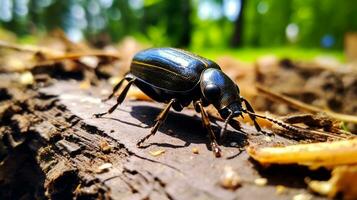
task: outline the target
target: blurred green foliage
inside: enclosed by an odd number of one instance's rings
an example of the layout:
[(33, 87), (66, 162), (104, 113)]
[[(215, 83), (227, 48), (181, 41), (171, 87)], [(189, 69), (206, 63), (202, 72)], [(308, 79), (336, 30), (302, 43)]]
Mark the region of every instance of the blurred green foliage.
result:
[(237, 45), (232, 42), (235, 37), (240, 37), (238, 46), (249, 47), (277, 47), (281, 46), (336, 49), (342, 49), (345, 32), (357, 31), (357, 7), (355, 1), (349, 0), (259, 0), (181, 0), (175, 1), (151, 0), (5, 0), (0, 0), (0, 28), (12, 31), (29, 42), (29, 35), (42, 35), (51, 30), (58, 28), (62, 28), (72, 40), (89, 39), (94, 45), (101, 46), (109, 42), (116, 42), (129, 35), (155, 46), (165, 46), (188, 47), (199, 50), (206, 49), (222, 49)]
[(229, 56), (240, 60), (246, 62), (253, 62), (262, 57), (267, 56), (275, 56), (280, 59), (288, 58), (291, 59), (296, 60), (313, 61), (317, 58), (333, 58), (340, 62), (345, 62), (345, 58), (342, 51), (336, 50), (331, 50), (316, 48), (310, 48), (292, 47), (281, 46), (277, 47), (273, 47), (269, 48), (265, 47), (256, 48), (252, 47), (246, 47), (235, 49), (233, 50), (229, 48), (209, 49), (195, 49), (195, 52), (202, 56), (213, 60), (217, 60), (223, 56)]

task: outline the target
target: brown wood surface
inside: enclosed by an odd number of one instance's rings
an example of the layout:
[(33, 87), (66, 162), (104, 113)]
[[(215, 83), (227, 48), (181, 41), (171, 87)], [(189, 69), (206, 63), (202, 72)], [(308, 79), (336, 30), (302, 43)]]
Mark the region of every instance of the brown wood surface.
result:
[[(44, 199), (50, 197), (54, 199), (82, 198), (141, 199), (227, 199), (292, 199), (296, 194), (307, 193), (304, 177), (314, 176), (312, 172), (305, 168), (294, 166), (275, 166), (265, 169), (251, 160), (245, 151), (240, 153), (239, 149), (250, 142), (259, 143), (267, 143), (263, 136), (258, 135), (252, 126), (242, 125), (243, 134), (230, 127), (226, 138), (221, 144), (223, 158), (215, 158), (208, 147), (208, 140), (199, 115), (192, 110), (186, 109), (179, 113), (171, 111), (165, 124), (160, 128), (158, 133), (146, 142), (147, 147), (139, 150), (135, 144), (141, 138), (148, 134), (153, 121), (164, 105), (156, 103), (125, 100), (123, 104), (112, 114), (99, 119), (91, 117), (96, 113), (103, 112), (116, 102), (113, 100), (103, 103), (99, 100), (104, 97), (101, 93), (103, 88), (110, 90), (109, 86), (94, 87), (89, 90), (80, 89), (78, 81), (59, 81), (50, 86), (36, 90), (4, 89), (13, 99), (2, 99), (1, 104), (2, 135), (4, 142), (3, 148), (6, 155), (0, 170), (1, 197), (15, 197)], [(226, 166), (232, 167), (240, 176), (242, 186), (234, 190), (226, 190), (218, 184)], [(262, 177), (269, 179), (266, 186), (255, 185), (254, 180)], [(272, 139), (272, 143), (291, 143), (286, 139), (277, 136)], [(276, 194), (277, 185), (283, 185), (288, 189), (282, 194)], [(112, 163), (112, 168), (102, 171), (98, 168), (105, 163)], [(220, 130), (222, 123), (212, 123), (216, 133)], [(166, 150), (163, 154), (156, 156), (149, 154), (158, 150)], [(191, 148), (197, 148), (200, 154), (194, 154)], [(14, 121), (9, 125), (5, 124), (6, 120)], [(314, 195), (312, 199), (323, 199)]]

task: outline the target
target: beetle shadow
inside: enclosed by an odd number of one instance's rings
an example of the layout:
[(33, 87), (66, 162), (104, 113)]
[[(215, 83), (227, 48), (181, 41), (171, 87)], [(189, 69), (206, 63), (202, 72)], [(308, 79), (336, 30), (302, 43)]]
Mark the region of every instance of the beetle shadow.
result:
[[(211, 150), (210, 143), (209, 139), (207, 135), (207, 130), (203, 127), (201, 117), (197, 115), (193, 116), (189, 116), (182, 113), (174, 112), (171, 111), (165, 121), (159, 129), (160, 132), (179, 139), (186, 142), (185, 144), (180, 146), (166, 143), (157, 143), (153, 142), (143, 147), (145, 148), (154, 145), (163, 147), (180, 148), (189, 146), (192, 143), (197, 144), (202, 143), (206, 144), (207, 148)], [(133, 106), (130, 114), (144, 124), (148, 125), (148, 134), (157, 116), (158, 116), (162, 109), (156, 107), (146, 106)], [(219, 145), (227, 147), (244, 147), (247, 143), (247, 136), (242, 132), (227, 130), (223, 141), (218, 141)], [(216, 135), (217, 139), (219, 134), (221, 128), (217, 122), (213, 122), (211, 125), (212, 129)]]
[(105, 117), (101, 117), (101, 119), (106, 119), (115, 121), (126, 124), (128, 125), (137, 127), (142, 128), (148, 128), (151, 126), (147, 125), (143, 126), (142, 125), (129, 122), (128, 122), (124, 120), (119, 119), (112, 117), (107, 117), (103, 116)]
[(275, 185), (273, 186), (281, 185), (285, 186), (289, 188), (307, 188), (306, 178), (314, 180), (326, 181), (330, 179), (331, 175), (330, 171), (326, 169), (321, 167), (317, 169), (311, 170), (309, 167), (295, 164), (283, 165), (273, 164), (268, 166), (264, 166), (252, 158), (249, 158), (249, 161), (253, 164), (253, 168), (258, 172), (260, 176), (266, 178), (268, 181), (267, 185)]

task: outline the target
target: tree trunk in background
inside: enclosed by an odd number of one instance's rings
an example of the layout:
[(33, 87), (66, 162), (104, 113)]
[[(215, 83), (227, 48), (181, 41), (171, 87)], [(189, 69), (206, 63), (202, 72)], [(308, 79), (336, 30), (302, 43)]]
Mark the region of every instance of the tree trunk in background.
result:
[(192, 26), (190, 18), (191, 12), (191, 5), (190, 0), (184, 0), (180, 1), (176, 2), (178, 3), (173, 3), (169, 2), (166, 4), (165, 11), (167, 14), (169, 20), (167, 21), (166, 30), (167, 35), (169, 36), (171, 45), (175, 46), (176, 47), (188, 47), (190, 43), (191, 39)]
[(182, 34), (179, 41), (179, 45), (185, 47), (189, 46), (190, 42), (191, 42), (192, 24), (190, 19), (192, 8), (191, 10), (191, 5), (190, 0), (185, 0), (183, 4), (182, 5), (182, 11), (183, 17), (182, 15), (183, 24), (182, 29)]
[(241, 8), (239, 13), (234, 23), (234, 29), (233, 34), (231, 40), (231, 46), (234, 47), (242, 46), (242, 42), (243, 42), (242, 38), (243, 32), (243, 26), (244, 10), (245, 0), (236, 0), (241, 2)]

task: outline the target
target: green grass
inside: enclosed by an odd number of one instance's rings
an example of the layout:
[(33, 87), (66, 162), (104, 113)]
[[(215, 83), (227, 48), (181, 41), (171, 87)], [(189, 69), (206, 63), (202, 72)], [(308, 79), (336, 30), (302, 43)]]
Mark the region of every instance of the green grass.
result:
[(258, 58), (267, 55), (274, 55), (280, 58), (289, 58), (295, 60), (303, 60), (308, 61), (313, 59), (319, 56), (330, 56), (336, 58), (338, 61), (343, 62), (345, 61), (344, 55), (342, 51), (334, 50), (312, 49), (292, 47), (277, 47), (275, 48), (251, 48), (229, 49), (219, 49), (215, 50), (211, 49), (192, 49), (192, 51), (204, 57), (211, 58), (209, 59), (215, 60), (222, 56), (230, 56), (240, 60), (250, 62), (254, 61)]

